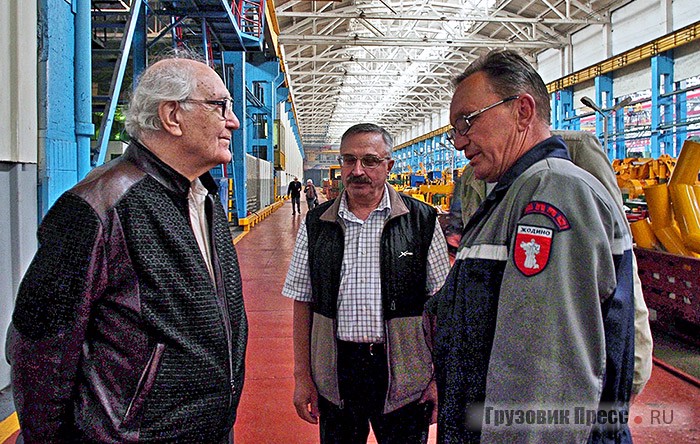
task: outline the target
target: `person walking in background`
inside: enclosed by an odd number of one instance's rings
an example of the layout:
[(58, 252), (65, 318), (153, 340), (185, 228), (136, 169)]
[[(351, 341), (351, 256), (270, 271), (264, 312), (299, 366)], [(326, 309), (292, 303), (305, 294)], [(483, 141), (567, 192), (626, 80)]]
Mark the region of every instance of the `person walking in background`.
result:
[(292, 205), (293, 215), (296, 215), (297, 213), (301, 214), (300, 205), (300, 198), (302, 186), (300, 182), (297, 177), (294, 177), (293, 181), (289, 183), (288, 188), (288, 194), (291, 198)]
[(304, 193), (306, 197), (308, 208), (309, 211), (313, 209), (318, 203), (318, 196), (316, 188), (313, 183), (312, 179), (308, 179), (304, 188)]
[(464, 228), (455, 263), (443, 288), (425, 305), (434, 327), (434, 359), (439, 398), (438, 440), (442, 443), (508, 442), (632, 442), (626, 421), (526, 423), (511, 428), (494, 421), (493, 413), (512, 409), (566, 412), (572, 419), (578, 409), (628, 418), (634, 366), (634, 313), (632, 243), (624, 214), (601, 182), (571, 162), (563, 139), (550, 133), (550, 97), (540, 76), (521, 55), (511, 50), (492, 51), (471, 64), (454, 82), (456, 87), (450, 107), (451, 141), (469, 159), (476, 179), (496, 184)]
[(38, 233), (40, 246), (20, 286), (9, 335), (9, 350), (15, 403), (25, 443), (104, 442), (229, 442), (243, 385), (247, 329), (239, 267), (228, 223), (209, 169), (231, 160), (230, 136), (241, 124), (232, 110), (232, 100), (221, 78), (207, 64), (180, 56), (161, 60), (146, 68), (131, 98), (125, 126), (133, 139), (123, 156), (98, 168), (57, 200), (42, 222)]
[(422, 316), (424, 303), (443, 283), (450, 266), (445, 242), (434, 208), (413, 198), (398, 194), (386, 181), (394, 162), (390, 155), (393, 143), (390, 133), (377, 125), (366, 123), (350, 127), (341, 138), (340, 152), (341, 178), (345, 188), (339, 197), (308, 212), (300, 227), (282, 294), (294, 299), (293, 329), (295, 390), (294, 405), (300, 418), (314, 424), (320, 422), (321, 443), (361, 444), (367, 441), (370, 423), (379, 444), (416, 444), (427, 442), (429, 422), (436, 416), (437, 402), (431, 356), (423, 329)]

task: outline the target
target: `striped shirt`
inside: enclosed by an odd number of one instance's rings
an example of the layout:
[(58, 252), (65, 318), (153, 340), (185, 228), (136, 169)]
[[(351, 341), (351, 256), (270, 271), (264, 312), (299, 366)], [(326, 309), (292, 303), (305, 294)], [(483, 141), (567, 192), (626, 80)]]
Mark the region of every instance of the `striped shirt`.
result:
[[(348, 209), (345, 192), (342, 194), (338, 214), (345, 226), (345, 246), (341, 269), (341, 277), (338, 300), (337, 329), (337, 339), (354, 342), (383, 342), (385, 338), (381, 292), (381, 281), (380, 244), (383, 227), (391, 212), (387, 190), (378, 206), (364, 222), (358, 218)], [(312, 290), (308, 259), (308, 238), (304, 220), (299, 229), (294, 250), (282, 294), (297, 301), (310, 302)], [(437, 222), (427, 257), (427, 271), (426, 294), (434, 294), (443, 284), (449, 271), (450, 265), (444, 236)]]

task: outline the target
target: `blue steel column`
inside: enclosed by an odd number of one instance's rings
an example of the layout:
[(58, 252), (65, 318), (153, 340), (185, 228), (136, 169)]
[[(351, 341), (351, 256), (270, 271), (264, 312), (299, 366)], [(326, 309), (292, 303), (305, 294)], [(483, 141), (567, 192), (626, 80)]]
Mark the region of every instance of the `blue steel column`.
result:
[[(264, 115), (267, 121), (268, 126), (272, 125), (275, 119), (276, 96), (275, 98), (276, 86), (275, 81), (279, 76), (279, 62), (276, 60), (258, 63), (254, 60), (247, 65), (246, 84), (252, 91), (253, 82), (261, 82), (264, 90), (264, 98), (262, 106), (251, 106), (255, 111)], [(267, 156), (267, 160), (274, 161), (274, 153), (273, 138), (270, 130), (267, 139), (259, 139), (253, 131), (249, 135), (249, 152), (253, 145), (264, 145)]]
[(568, 88), (554, 92), (551, 96), (552, 126), (556, 129), (563, 129), (578, 130), (580, 127), (580, 120), (576, 118), (573, 102), (573, 92), (572, 88)]
[(91, 0), (74, 0), (73, 5), (75, 9), (75, 25), (74, 29), (75, 49), (74, 71), (75, 75), (74, 89), (75, 103), (75, 129), (77, 148), (77, 180), (84, 178), (91, 169), (90, 156), (90, 140), (95, 130), (92, 120), (92, 57)]
[(241, 52), (232, 52), (228, 51), (223, 53), (224, 63), (231, 66), (234, 72), (232, 81), (229, 85), (229, 89), (232, 93), (233, 101), (233, 111), (239, 119), (241, 124), (240, 128), (233, 132), (232, 144), (233, 164), (233, 175), (235, 187), (234, 191), (238, 218), (246, 217), (247, 213), (247, 188), (246, 179), (247, 175), (246, 160), (246, 153), (247, 149), (246, 144), (248, 139), (246, 125), (248, 118), (247, 114), (246, 93), (245, 87), (246, 83), (246, 68), (245, 53)]
[[(676, 95), (675, 106), (676, 123), (681, 122), (687, 122), (687, 92), (681, 92)], [(680, 153), (683, 144), (687, 136), (687, 126), (675, 126), (675, 144), (673, 153), (668, 153), (673, 157), (677, 157)], [(681, 82), (676, 82), (676, 88), (681, 90)]]
[[(595, 87), (596, 103), (604, 110), (608, 109), (612, 107), (613, 87), (612, 77), (608, 74), (604, 74), (596, 77), (594, 81)], [(612, 134), (611, 127), (611, 123), (609, 117), (607, 120), (607, 128), (604, 128), (606, 120), (600, 113), (596, 113), (596, 133), (600, 134), (600, 138), (603, 144), (606, 145), (604, 135), (607, 131), (608, 136), (607, 140), (608, 140), (607, 146), (603, 147), (605, 152), (611, 161), (615, 158), (615, 151), (610, 146), (610, 139), (609, 135)], [(605, 95), (605, 100), (602, 99)]]
[(143, 0), (137, 0), (132, 3), (130, 15), (125, 28), (125, 32), (120, 45), (120, 51), (115, 70), (111, 82), (108, 100), (102, 120), (98, 137), (98, 152), (93, 160), (95, 165), (98, 166), (104, 162), (108, 148), (107, 148), (116, 109), (121, 90), (122, 84), (132, 45), (138, 21), (138, 17), (141, 11)]
[(624, 135), (625, 123), (624, 119), (625, 115), (624, 107), (619, 109), (615, 112), (614, 121), (614, 129), (615, 135), (613, 141), (615, 151), (616, 155), (615, 159), (623, 159), (627, 157), (626, 147), (625, 142), (626, 138)]
[[(289, 94), (288, 89), (283, 87), (284, 83), (284, 76), (279, 67), (279, 61), (276, 61), (276, 75), (272, 82), (272, 99), (271, 101), (273, 110), (272, 117), (272, 123), (279, 119), (279, 103), (286, 101)], [(268, 153), (268, 157), (274, 164), (274, 141), (272, 137), (270, 137), (270, 145)]]
[(71, 6), (63, 0), (39, 0), (38, 33), (38, 61), (39, 105), (39, 164), (38, 181), (39, 217), (43, 216), (62, 193), (77, 182), (77, 153), (75, 119), (75, 96), (74, 59), (75, 49), (74, 18)]
[(652, 147), (651, 145), (652, 158), (658, 158), (662, 153), (662, 144), (664, 153), (671, 154), (675, 151), (672, 149), (673, 137), (673, 133), (672, 128), (667, 126), (673, 122), (673, 97), (664, 94), (672, 91), (673, 79), (673, 62), (669, 51), (652, 57), (651, 62), (652, 89), (651, 100), (651, 129), (652, 135), (651, 139)]
[(131, 47), (133, 75), (132, 80), (132, 89), (135, 89), (140, 76), (146, 68), (147, 56), (147, 35), (146, 8), (144, 5), (139, 11)]

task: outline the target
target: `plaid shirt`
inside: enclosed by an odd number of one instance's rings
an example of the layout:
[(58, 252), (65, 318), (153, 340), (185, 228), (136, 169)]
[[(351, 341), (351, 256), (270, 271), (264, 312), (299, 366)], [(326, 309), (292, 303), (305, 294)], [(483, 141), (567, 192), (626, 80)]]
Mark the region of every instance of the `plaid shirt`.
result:
[[(378, 206), (364, 222), (348, 210), (345, 192), (342, 195), (338, 214), (345, 224), (345, 246), (341, 269), (341, 279), (338, 300), (337, 339), (354, 342), (384, 342), (384, 327), (381, 290), (380, 240), (384, 225), (391, 211), (387, 190)], [(294, 250), (282, 294), (297, 301), (310, 302), (312, 290), (308, 258), (308, 238), (304, 220), (299, 229)], [(428, 254), (426, 293), (432, 295), (443, 285), (450, 268), (445, 239), (437, 221)]]

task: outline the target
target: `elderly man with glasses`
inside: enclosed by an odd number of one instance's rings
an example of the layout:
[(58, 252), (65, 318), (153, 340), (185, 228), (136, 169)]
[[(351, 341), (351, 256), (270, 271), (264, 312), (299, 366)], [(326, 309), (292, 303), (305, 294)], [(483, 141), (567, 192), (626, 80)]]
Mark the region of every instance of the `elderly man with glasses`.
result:
[(231, 161), (230, 140), (240, 121), (232, 111), (230, 94), (218, 74), (204, 63), (186, 58), (168, 58), (151, 65), (142, 75), (129, 106), (126, 125), (132, 141), (123, 156), (92, 171), (84, 180), (62, 195), (46, 215), (39, 230), (40, 247), (19, 288), (10, 340), (13, 392), (25, 443), (102, 442), (174, 442), (229, 443), (243, 384), (247, 327), (238, 262), (226, 216), (217, 196), (217, 186), (208, 171), (214, 166)]
[(370, 423), (379, 444), (418, 444), (427, 441), (429, 423), (435, 419), (437, 403), (431, 356), (424, 333), (422, 319), (424, 303), (442, 284), (450, 267), (444, 237), (437, 222), (435, 209), (410, 197), (399, 194), (387, 184), (387, 176), (395, 162), (391, 159), (392, 139), (386, 130), (374, 124), (358, 124), (347, 130), (341, 138), (339, 162), (344, 190), (339, 197), (310, 211), (301, 225), (282, 294), (294, 299), (294, 404), (299, 416), (310, 423), (320, 423), (321, 443), (363, 444), (367, 441)]
[(465, 225), (453, 268), (444, 286), (425, 306), (435, 324), (433, 349), (439, 397), (438, 442), (445, 443), (505, 442), (631, 442), (628, 423), (634, 364), (634, 303), (632, 242), (623, 211), (602, 183), (572, 162), (562, 137), (551, 135), (549, 95), (541, 78), (525, 59), (514, 51), (492, 51), (471, 64), (454, 82), (456, 86), (450, 108), (453, 144), (468, 157), (476, 179), (496, 184)]

